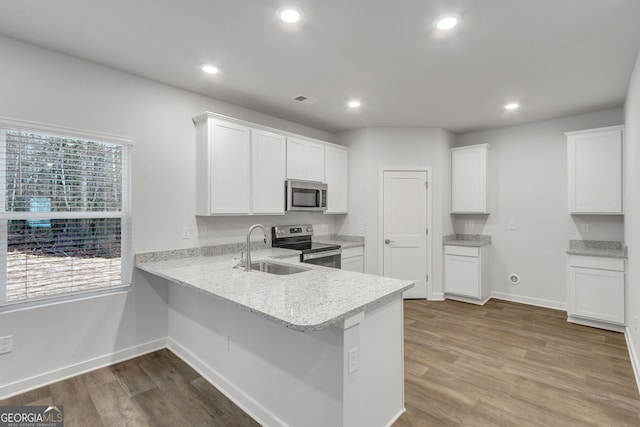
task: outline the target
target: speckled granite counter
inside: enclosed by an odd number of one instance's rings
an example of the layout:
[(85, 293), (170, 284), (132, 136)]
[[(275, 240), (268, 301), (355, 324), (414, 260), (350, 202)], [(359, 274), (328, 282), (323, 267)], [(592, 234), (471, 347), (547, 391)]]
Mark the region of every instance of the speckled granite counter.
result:
[(342, 249), (346, 249), (356, 247), (360, 247), (364, 246), (364, 237), (358, 236), (334, 235), (329, 235), (325, 236), (314, 236), (313, 241), (321, 243), (324, 243), (341, 245)]
[(576, 255), (591, 256), (615, 258), (627, 258), (627, 249), (623, 242), (611, 241), (583, 240), (569, 240), (569, 250), (567, 250), (567, 254)]
[(464, 234), (457, 234), (453, 235), (447, 235), (443, 237), (443, 245), (475, 247), (479, 247), (491, 244), (491, 236), (482, 235)]
[[(232, 268), (232, 259), (237, 253), (217, 256), (201, 256), (170, 258), (141, 254), (136, 257), (136, 266), (140, 269), (174, 282), (205, 293), (243, 309), (257, 314), (288, 328), (300, 331), (319, 330), (398, 295), (413, 286), (412, 282), (299, 263), (294, 264), (309, 269), (304, 272), (283, 276), (254, 271), (246, 272), (240, 268)], [(252, 261), (271, 259), (290, 255), (296, 252), (277, 248), (252, 251)]]

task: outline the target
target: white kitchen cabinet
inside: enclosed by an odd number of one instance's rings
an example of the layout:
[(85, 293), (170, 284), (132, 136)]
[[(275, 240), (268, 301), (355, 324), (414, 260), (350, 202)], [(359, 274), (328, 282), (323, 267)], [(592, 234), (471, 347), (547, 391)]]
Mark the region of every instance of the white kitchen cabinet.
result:
[(481, 144), (472, 146), (460, 147), (451, 149), (451, 213), (465, 214), (482, 214), (489, 213), (487, 205), (487, 160), (488, 144)]
[(284, 182), (286, 175), (286, 138), (282, 135), (262, 130), (252, 130), (252, 192), (252, 199), (251, 214), (285, 214)]
[(568, 318), (570, 322), (619, 331), (623, 331), (626, 323), (625, 306), (625, 259), (575, 255), (568, 255), (567, 295), (568, 299)]
[(602, 128), (564, 133), (567, 137), (568, 168), (569, 214), (623, 214), (622, 185), (622, 163), (623, 125)]
[(349, 271), (364, 273), (364, 248), (361, 246), (355, 247), (343, 249), (342, 253), (341, 262), (341, 269)]
[(478, 304), (484, 304), (489, 298), (490, 292), (489, 245), (478, 247), (473, 247), (446, 245), (444, 246), (445, 258), (444, 256), (445, 267), (445, 293), (447, 298)]
[(348, 168), (349, 166), (348, 149), (331, 145), (325, 145), (325, 182), (328, 186), (327, 201), (327, 208), (326, 213), (348, 213)]
[(299, 138), (291, 137), (287, 137), (287, 165), (286, 169), (287, 179), (295, 179), (312, 181), (325, 182), (325, 149), (324, 144)]
[(205, 113), (193, 118), (196, 128), (196, 215), (208, 216), (217, 215), (285, 214), (284, 184), (286, 173), (286, 139), (284, 135), (252, 127), (250, 123), (223, 119), (211, 113)]
[(241, 215), (250, 213), (250, 163), (251, 129), (247, 126), (240, 124), (221, 120), (203, 115), (193, 119), (196, 126), (197, 141), (196, 178), (196, 215)]

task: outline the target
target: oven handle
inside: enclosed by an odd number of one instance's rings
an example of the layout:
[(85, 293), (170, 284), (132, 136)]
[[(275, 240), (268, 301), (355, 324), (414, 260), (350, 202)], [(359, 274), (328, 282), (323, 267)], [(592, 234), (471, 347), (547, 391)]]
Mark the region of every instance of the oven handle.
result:
[(302, 254), (303, 258), (303, 262), (307, 260), (330, 257), (338, 255), (341, 255), (342, 251), (341, 249), (336, 249), (338, 250), (335, 250), (320, 252), (308, 254)]

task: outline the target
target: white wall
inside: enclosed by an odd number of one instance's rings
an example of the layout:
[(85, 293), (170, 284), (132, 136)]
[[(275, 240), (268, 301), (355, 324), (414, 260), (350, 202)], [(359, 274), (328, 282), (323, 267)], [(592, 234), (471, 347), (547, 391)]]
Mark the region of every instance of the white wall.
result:
[[(194, 129), (190, 118), (206, 110), (321, 139), (331, 141), (332, 135), (88, 62), (5, 38), (0, 38), (1, 63), (0, 70), (0, 116), (135, 137), (133, 160), (133, 252), (154, 251), (242, 241), (249, 226), (257, 221), (267, 225), (307, 221), (315, 224), (320, 234), (333, 233), (335, 217), (319, 215), (289, 215), (280, 217), (212, 218), (196, 219), (194, 215)], [(41, 308), (0, 314), (0, 336), (14, 335), (14, 352), (0, 356), (0, 398), (25, 386), (30, 386), (84, 369), (141, 351), (164, 345), (167, 334), (167, 289), (165, 283), (136, 272), (132, 292)], [(193, 239), (183, 240), (181, 230), (184, 225), (191, 227)], [(34, 375), (44, 375), (25, 382), (12, 385)]]
[(365, 236), (365, 268), (367, 273), (377, 274), (379, 266), (378, 253), (382, 238), (378, 234), (379, 194), (379, 166), (431, 166), (433, 175), (430, 179), (432, 187), (433, 228), (431, 232), (433, 244), (432, 272), (430, 272), (430, 289), (432, 294), (442, 294), (442, 236), (453, 232), (449, 216), (444, 214), (449, 208), (449, 149), (453, 141), (453, 136), (445, 130), (436, 128), (368, 128), (336, 135), (336, 141), (350, 147), (349, 174), (349, 202), (350, 214), (342, 220), (339, 233)]
[(628, 259), (626, 276), (627, 290), (627, 339), (630, 345), (630, 349), (638, 383), (640, 384), (639, 372), (640, 368), (640, 268), (640, 134), (640, 56), (639, 54), (632, 76), (625, 105), (625, 163), (624, 175), (625, 227), (625, 241), (628, 246)]
[[(490, 215), (455, 215), (454, 226), (457, 233), (483, 234), (492, 235), (492, 285), (495, 296), (523, 302), (564, 309), (566, 304), (566, 253), (569, 239), (602, 240), (623, 241), (623, 216), (572, 216), (568, 215), (567, 182), (567, 153), (565, 132), (620, 124), (624, 123), (623, 110), (615, 109), (600, 112), (561, 118), (522, 125), (459, 135), (456, 139), (456, 146), (488, 143), (492, 146), (489, 155), (490, 166), (488, 174)], [(520, 274), (521, 283), (515, 287), (507, 282), (508, 273)], [(580, 223), (589, 223), (590, 233), (579, 233)], [(516, 221), (516, 231), (506, 230), (509, 221)], [(476, 224), (474, 228), (469, 227), (470, 220)]]

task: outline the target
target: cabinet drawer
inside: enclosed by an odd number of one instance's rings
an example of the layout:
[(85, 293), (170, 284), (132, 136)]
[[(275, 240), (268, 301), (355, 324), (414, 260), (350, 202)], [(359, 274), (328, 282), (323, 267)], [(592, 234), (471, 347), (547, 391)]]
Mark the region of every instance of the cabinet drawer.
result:
[(342, 251), (342, 258), (349, 258), (359, 256), (363, 256), (364, 252), (363, 249), (365, 249), (361, 246), (359, 247), (355, 247), (344, 249)]
[(478, 257), (480, 248), (476, 247), (458, 246), (449, 246), (445, 245), (445, 254), (450, 255), (454, 255), (474, 257)]
[(569, 266), (574, 267), (578, 267), (594, 269), (618, 271), (624, 271), (625, 265), (625, 260), (620, 258), (613, 258), (599, 257), (587, 256), (571, 255), (569, 258)]

